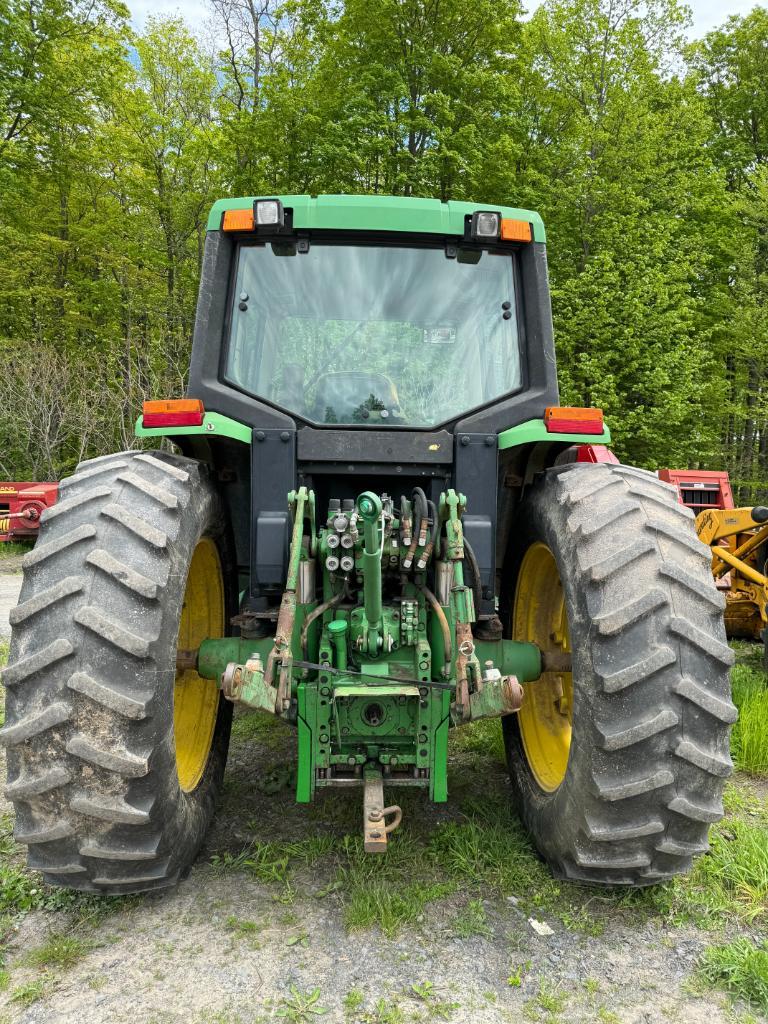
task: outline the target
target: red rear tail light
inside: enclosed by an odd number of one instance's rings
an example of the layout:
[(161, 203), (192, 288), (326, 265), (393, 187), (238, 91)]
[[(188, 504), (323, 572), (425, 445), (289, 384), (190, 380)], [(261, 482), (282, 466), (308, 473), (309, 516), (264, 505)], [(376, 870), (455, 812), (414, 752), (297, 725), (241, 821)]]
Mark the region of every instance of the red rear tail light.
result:
[(177, 400), (162, 400), (144, 401), (143, 406), (143, 427), (147, 428), (185, 426), (202, 426), (205, 412), (203, 402), (198, 399), (179, 399)]
[(568, 407), (548, 407), (545, 411), (545, 424), (548, 432), (559, 433), (602, 434), (604, 430), (603, 413), (601, 409)]

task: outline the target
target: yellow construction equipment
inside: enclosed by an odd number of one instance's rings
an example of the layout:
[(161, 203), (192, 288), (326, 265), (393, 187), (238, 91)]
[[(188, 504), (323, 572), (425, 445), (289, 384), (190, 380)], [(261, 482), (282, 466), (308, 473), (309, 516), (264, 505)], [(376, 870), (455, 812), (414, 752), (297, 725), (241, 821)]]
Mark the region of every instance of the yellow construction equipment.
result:
[(700, 540), (711, 548), (713, 576), (718, 587), (726, 598), (725, 625), (728, 638), (745, 638), (765, 643), (765, 664), (768, 671), (768, 526), (768, 507), (762, 506), (735, 508), (727, 471), (659, 470), (659, 477), (677, 488), (679, 501), (696, 514), (696, 529)]
[(699, 513), (695, 521), (698, 537), (711, 548), (713, 574), (716, 582), (722, 581), (727, 586), (725, 615), (726, 631), (729, 637), (743, 637), (765, 640), (768, 623), (768, 577), (765, 570), (768, 553), (768, 506), (734, 509), (708, 509)]

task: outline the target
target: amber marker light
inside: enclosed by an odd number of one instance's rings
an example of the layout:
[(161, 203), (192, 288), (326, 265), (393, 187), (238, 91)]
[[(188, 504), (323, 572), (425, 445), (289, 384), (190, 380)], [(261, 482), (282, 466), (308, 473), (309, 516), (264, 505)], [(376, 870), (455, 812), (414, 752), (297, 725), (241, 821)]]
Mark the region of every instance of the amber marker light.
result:
[(205, 413), (203, 402), (198, 399), (177, 399), (175, 400), (152, 400), (143, 402), (143, 417), (142, 424), (145, 428), (192, 426), (202, 426)]
[(253, 207), (242, 209), (231, 209), (224, 212), (222, 227), (223, 231), (250, 231), (254, 230), (254, 214)]
[(532, 240), (532, 230), (530, 222), (519, 220), (506, 218), (501, 220), (501, 240), (506, 241), (529, 242)]
[(555, 433), (603, 434), (604, 429), (603, 413), (601, 409), (573, 407), (547, 407), (544, 418), (547, 432)]

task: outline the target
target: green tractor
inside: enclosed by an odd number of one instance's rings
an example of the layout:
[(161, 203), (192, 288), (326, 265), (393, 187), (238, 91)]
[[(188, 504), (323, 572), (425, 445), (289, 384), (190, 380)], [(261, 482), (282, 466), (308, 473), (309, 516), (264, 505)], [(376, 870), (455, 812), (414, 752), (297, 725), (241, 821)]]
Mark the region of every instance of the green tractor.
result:
[(435, 803), (448, 800), (448, 731), (491, 716), (501, 718), (514, 799), (538, 849), (558, 876), (589, 883), (647, 885), (686, 870), (707, 845), (708, 826), (720, 818), (733, 720), (722, 602), (711, 578), (709, 553), (672, 488), (647, 472), (617, 464), (600, 410), (559, 407), (543, 223), (534, 212), (456, 202), (389, 197), (287, 196), (218, 201), (209, 218), (187, 398), (146, 403), (136, 433), (156, 446), (89, 459), (61, 484), (59, 503), (44, 513), (38, 543), (28, 555), (6, 671), (8, 794), (16, 808), (16, 837), (47, 882), (84, 890), (123, 893), (171, 886), (191, 865), (211, 820), (225, 765), (234, 704), (279, 717), (297, 727), (296, 800), (308, 804), (323, 787), (361, 789), (364, 848), (376, 854), (397, 843), (397, 789), (417, 786)]

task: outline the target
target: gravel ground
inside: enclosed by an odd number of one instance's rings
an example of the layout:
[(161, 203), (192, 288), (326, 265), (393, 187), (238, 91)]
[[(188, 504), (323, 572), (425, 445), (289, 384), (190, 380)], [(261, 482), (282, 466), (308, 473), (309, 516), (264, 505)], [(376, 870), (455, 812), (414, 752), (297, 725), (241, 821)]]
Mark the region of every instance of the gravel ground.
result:
[[(20, 571), (15, 573), (6, 573), (0, 574), (0, 639), (8, 639), (10, 635), (10, 627), (8, 621), (8, 615), (10, 611), (17, 603), (22, 580), (22, 575)], [(4, 563), (3, 568), (7, 568)]]
[[(402, 1024), (445, 1019), (460, 1024), (528, 1021), (618, 1024), (728, 1024), (755, 1019), (735, 1013), (721, 993), (703, 992), (691, 983), (701, 950), (720, 937), (688, 926), (677, 927), (657, 916), (608, 912), (602, 930), (566, 927), (554, 913), (536, 915), (552, 927), (552, 935), (537, 936), (519, 899), (488, 894), (480, 909), (482, 934), (462, 935), (457, 923), (472, 894), (459, 891), (429, 904), (416, 922), (388, 938), (376, 928), (351, 931), (346, 928), (344, 888), (335, 888), (322, 857), (291, 875), (290, 884), (262, 882), (242, 866), (216, 867), (211, 858), (241, 851), (252, 838), (294, 841), (316, 834), (343, 836), (359, 818), (356, 795), (330, 793), (317, 807), (301, 808), (294, 805), (286, 770), (293, 756), (293, 741), (278, 724), (277, 731), (261, 730), (249, 739), (236, 729), (222, 802), (204, 848), (189, 877), (169, 893), (117, 901), (112, 912), (77, 930), (89, 943), (82, 957), (69, 967), (32, 967), (24, 957), (53, 934), (71, 930), (68, 911), (31, 911), (9, 937), (6, 961), (11, 983), (0, 997), (0, 1024), (271, 1024), (327, 1021), (331, 1024)], [(454, 756), (454, 804), (420, 809), (418, 827), (433, 831), (462, 816), (456, 805), (467, 792), (458, 783), (468, 769)], [(503, 795), (506, 784), (501, 768), (483, 760), (476, 797)], [(3, 623), (21, 577), (0, 577)], [(43, 982), (40, 997), (26, 1007), (18, 1001), (19, 988)], [(300, 999), (318, 989), (317, 1000), (301, 1009)], [(360, 1007), (351, 1012), (349, 992), (360, 992)], [(0, 813), (11, 809), (0, 800)]]

